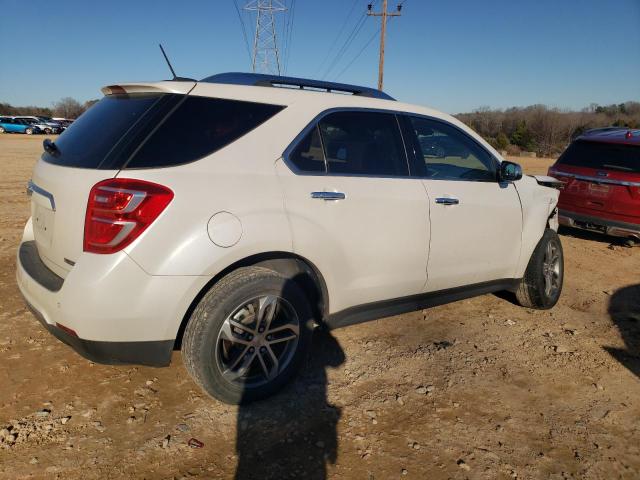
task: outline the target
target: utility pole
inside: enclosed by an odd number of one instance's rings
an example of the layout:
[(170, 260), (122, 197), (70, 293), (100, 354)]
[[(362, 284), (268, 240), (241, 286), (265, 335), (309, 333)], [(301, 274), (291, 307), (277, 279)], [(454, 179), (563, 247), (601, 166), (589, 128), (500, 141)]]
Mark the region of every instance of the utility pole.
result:
[(382, 24), (381, 29), (379, 60), (378, 87), (379, 90), (383, 90), (384, 64), (385, 48), (386, 26), (388, 17), (392, 17), (401, 16), (402, 4), (398, 4), (396, 12), (388, 12), (387, 9), (388, 0), (383, 0), (382, 12), (372, 12), (372, 4), (368, 4), (368, 9), (367, 16), (381, 17)]
[(276, 23), (274, 17), (276, 13), (284, 12), (286, 8), (280, 0), (252, 0), (245, 5), (244, 10), (256, 12), (256, 27), (253, 45), (252, 64), (252, 71), (280, 75), (281, 73), (280, 55), (276, 37)]

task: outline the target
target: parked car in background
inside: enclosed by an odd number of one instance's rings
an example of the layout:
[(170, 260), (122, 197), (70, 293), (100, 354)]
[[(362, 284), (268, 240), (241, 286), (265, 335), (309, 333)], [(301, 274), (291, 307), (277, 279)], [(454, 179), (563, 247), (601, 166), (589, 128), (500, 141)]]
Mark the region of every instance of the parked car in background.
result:
[(44, 132), (42, 133), (51, 134), (60, 134), (63, 130), (62, 126), (57, 122), (52, 121), (45, 118), (47, 117), (29, 116), (14, 116), (13, 118), (25, 120), (32, 125), (36, 126)]
[(599, 232), (636, 241), (640, 240), (640, 130), (608, 127), (588, 131), (573, 141), (553, 166), (549, 170), (548, 174), (566, 183), (559, 197), (559, 223), (567, 226)]
[(68, 128), (69, 125), (73, 123), (74, 119), (58, 118), (54, 117), (52, 120), (55, 122), (60, 124), (63, 128), (64, 129)]
[(398, 102), (383, 92), (365, 87), (277, 76), (229, 73), (203, 79), (111, 85), (102, 89), (105, 96), (54, 142), (47, 139), (28, 186), (32, 208), (17, 255), (17, 283), (33, 313), (51, 333), (96, 362), (168, 365), (174, 346), (181, 346), (186, 369), (206, 392), (228, 403), (248, 402), (274, 393), (302, 367), (310, 347), (314, 323), (334, 328), (503, 290), (512, 291), (521, 305), (538, 309), (552, 309), (561, 295), (564, 270), (562, 247), (556, 229), (557, 179), (523, 175), (519, 165), (506, 161), (476, 133), (453, 117), (430, 109)]
[(34, 133), (40, 133), (41, 131), (39, 128), (26, 122), (24, 122), (18, 119), (10, 117), (0, 117), (0, 133), (22, 133), (30, 135)]
[(61, 133), (61, 128), (56, 126), (52, 126), (48, 124), (30, 117), (12, 117), (18, 122), (33, 126), (37, 129), (34, 133), (55, 134)]

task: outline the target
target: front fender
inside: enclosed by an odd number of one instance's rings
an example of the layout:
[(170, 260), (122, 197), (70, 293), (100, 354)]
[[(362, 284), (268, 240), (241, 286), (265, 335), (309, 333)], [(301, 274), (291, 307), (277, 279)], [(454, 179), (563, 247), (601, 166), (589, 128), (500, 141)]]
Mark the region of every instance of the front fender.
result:
[(555, 215), (559, 194), (557, 189), (539, 185), (535, 178), (526, 176), (514, 184), (520, 197), (523, 218), (522, 243), (521, 253), (516, 273), (518, 279), (523, 276), (533, 251), (541, 238), (548, 225), (557, 231), (557, 214)]

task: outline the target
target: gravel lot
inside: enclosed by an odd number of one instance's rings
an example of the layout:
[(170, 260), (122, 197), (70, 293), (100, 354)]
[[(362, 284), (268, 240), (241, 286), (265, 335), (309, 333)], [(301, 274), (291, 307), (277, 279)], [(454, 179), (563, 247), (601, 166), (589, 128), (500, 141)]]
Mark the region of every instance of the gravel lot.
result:
[[(190, 380), (176, 351), (170, 368), (116, 367), (91, 364), (49, 335), (26, 309), (15, 284), (15, 253), (29, 210), (25, 186), (40, 151), (42, 138), (5, 134), (0, 141), (0, 478), (255, 478), (329, 478), (380, 479), (517, 478), (640, 479), (640, 248), (627, 248), (601, 236), (561, 231), (566, 260), (565, 288), (558, 307), (542, 312), (518, 308), (509, 297), (487, 296), (317, 335), (313, 357), (301, 378), (276, 397), (248, 407), (229, 407), (208, 398)], [(520, 159), (528, 173), (544, 173), (551, 159)], [(205, 444), (200, 449), (187, 446), (191, 437)]]

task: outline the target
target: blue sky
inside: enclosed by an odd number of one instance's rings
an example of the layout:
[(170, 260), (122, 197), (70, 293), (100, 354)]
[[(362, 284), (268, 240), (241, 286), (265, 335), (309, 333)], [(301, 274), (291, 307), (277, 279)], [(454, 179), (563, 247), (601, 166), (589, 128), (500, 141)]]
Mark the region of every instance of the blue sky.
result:
[[(604, 104), (640, 99), (640, 0), (449, 0), (405, 0), (402, 17), (392, 19), (389, 24), (384, 89), (400, 100), (431, 106), (454, 114), (484, 106), (500, 108), (541, 103), (562, 108), (581, 108), (593, 102)], [(249, 59), (233, 0), (142, 1), (0, 0), (0, 31), (4, 40), (0, 55), (0, 103), (47, 105), (67, 95), (82, 100), (100, 97), (99, 87), (120, 81), (167, 79), (168, 72), (156, 43), (162, 41), (179, 75), (199, 78), (222, 71), (250, 71)], [(287, 75), (321, 77), (366, 8), (367, 0), (296, 0)], [(339, 81), (375, 86), (377, 82), (378, 38), (340, 76)], [(334, 81), (378, 30), (380, 20), (368, 18), (344, 56), (326, 78)], [(344, 32), (331, 53), (329, 50), (344, 23)], [(249, 14), (243, 13), (251, 36), (253, 27)], [(329, 56), (322, 70), (318, 67)], [(237, 0), (241, 7), (247, 1)]]

